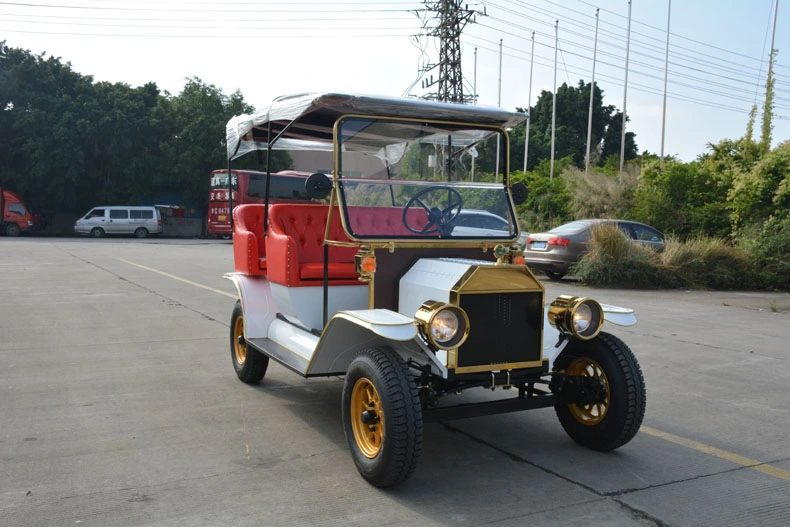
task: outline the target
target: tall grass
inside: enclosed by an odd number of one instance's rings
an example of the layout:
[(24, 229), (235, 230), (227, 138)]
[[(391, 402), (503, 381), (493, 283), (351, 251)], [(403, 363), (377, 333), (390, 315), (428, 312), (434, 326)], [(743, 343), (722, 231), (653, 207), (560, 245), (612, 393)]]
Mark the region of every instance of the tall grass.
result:
[(592, 285), (638, 288), (656, 288), (673, 287), (726, 289), (754, 287), (754, 274), (751, 270), (749, 259), (744, 252), (728, 244), (723, 239), (704, 237), (693, 238), (684, 242), (674, 238), (668, 238), (665, 243), (665, 249), (661, 252), (633, 244), (621, 231), (611, 224), (602, 224), (594, 227), (589, 251), (571, 271), (585, 283)]
[(660, 260), (665, 273), (673, 278), (674, 284), (679, 287), (724, 289), (745, 288), (751, 287), (753, 281), (748, 258), (744, 252), (728, 244), (723, 239), (699, 236), (683, 242), (671, 237), (667, 241)]
[(637, 186), (639, 174), (639, 167), (632, 164), (627, 164), (621, 181), (617, 175), (608, 174), (595, 169), (590, 170), (586, 177), (583, 170), (573, 166), (566, 169), (562, 174), (570, 193), (572, 204), (576, 219), (591, 218), (628, 218), (629, 211), (634, 207), (634, 193)]
[(578, 277), (582, 282), (592, 285), (628, 287), (632, 288), (647, 287), (661, 287), (667, 284), (661, 271), (659, 257), (652, 249), (633, 244), (615, 225), (604, 223), (593, 226), (592, 235), (588, 253), (571, 269), (571, 273)]

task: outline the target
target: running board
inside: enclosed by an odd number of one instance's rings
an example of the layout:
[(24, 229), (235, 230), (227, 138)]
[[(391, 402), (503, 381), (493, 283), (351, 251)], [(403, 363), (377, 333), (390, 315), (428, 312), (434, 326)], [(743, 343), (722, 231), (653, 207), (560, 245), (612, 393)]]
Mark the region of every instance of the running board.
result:
[(287, 368), (303, 376), (305, 376), (309, 363), (306, 359), (275, 342), (267, 338), (254, 338), (246, 341), (247, 346), (273, 359)]

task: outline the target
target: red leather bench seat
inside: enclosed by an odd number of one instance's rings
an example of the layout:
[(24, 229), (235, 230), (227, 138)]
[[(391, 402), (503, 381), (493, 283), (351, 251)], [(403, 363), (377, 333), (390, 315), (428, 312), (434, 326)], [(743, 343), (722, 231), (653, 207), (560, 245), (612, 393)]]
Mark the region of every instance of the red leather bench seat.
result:
[[(269, 234), (266, 240), (266, 251), (269, 262), (268, 275), (272, 282), (290, 286), (314, 286), (322, 284), (324, 269), (324, 234), (329, 209), (327, 205), (315, 204), (276, 204), (269, 207)], [(343, 247), (329, 246), (329, 255), (327, 268), (330, 285), (362, 285), (354, 268), (354, 256), (358, 250), (354, 247)], [(330, 227), (330, 238), (341, 242), (349, 240), (343, 231), (338, 209), (335, 209)]]
[(233, 208), (233, 246), (235, 271), (250, 275), (265, 275), (267, 271), (267, 262), (265, 252), (265, 244), (263, 235), (264, 205), (260, 204), (244, 204)]
[[(323, 258), (325, 226), (329, 209), (327, 205), (295, 203), (269, 205), (269, 236), (263, 237), (264, 204), (247, 204), (234, 207), (234, 230), (233, 234), (234, 262), (236, 271), (251, 275), (267, 275), (272, 282), (290, 286), (313, 286), (322, 284), (324, 272)], [(402, 236), (416, 236), (403, 225), (403, 209), (396, 207), (355, 207), (349, 213), (352, 230), (359, 235)], [(328, 279), (332, 285), (360, 285), (354, 264), (355, 247), (343, 247), (329, 246)], [(349, 241), (343, 230), (339, 210), (335, 208), (330, 229), (331, 240)], [(409, 211), (411, 226), (420, 229), (427, 223), (427, 216), (422, 208), (414, 208)], [(425, 235), (435, 237), (437, 233)]]

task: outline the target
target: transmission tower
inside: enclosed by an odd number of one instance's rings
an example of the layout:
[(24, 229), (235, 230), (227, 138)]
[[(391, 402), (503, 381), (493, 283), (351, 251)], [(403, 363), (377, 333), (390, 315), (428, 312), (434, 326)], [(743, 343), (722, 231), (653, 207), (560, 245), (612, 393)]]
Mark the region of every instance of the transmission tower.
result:
[(429, 31), (427, 35), (439, 38), (440, 42), (440, 56), (438, 64), (427, 65), (423, 70), (423, 74), (433, 70), (438, 66), (439, 70), (438, 79), (434, 80), (432, 75), (423, 81), (423, 88), (428, 89), (438, 84), (438, 91), (426, 94), (423, 98), (441, 101), (460, 103), (473, 102), (476, 94), (464, 95), (463, 90), (463, 80), (461, 62), (461, 52), (460, 37), (463, 29), (470, 20), (474, 23), (474, 15), (479, 12), (468, 9), (468, 5), (462, 9), (460, 0), (447, 0), (431, 1), (425, 0), (426, 10), (437, 13), (438, 25)]

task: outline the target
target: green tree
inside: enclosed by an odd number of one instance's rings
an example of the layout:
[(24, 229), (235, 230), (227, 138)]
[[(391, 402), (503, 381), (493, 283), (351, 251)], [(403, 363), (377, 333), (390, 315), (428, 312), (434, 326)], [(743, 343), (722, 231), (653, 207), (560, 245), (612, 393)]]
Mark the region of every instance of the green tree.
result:
[[(555, 144), (555, 160), (570, 156), (576, 166), (583, 167), (586, 153), (590, 90), (594, 86), (581, 80), (576, 87), (564, 84), (557, 89)], [(620, 127), (613, 121), (618, 115), (614, 106), (603, 104), (603, 91), (595, 83), (593, 95), (593, 112), (591, 136), (591, 165), (602, 165), (615, 149), (619, 159)], [(530, 130), (528, 170), (534, 170), (541, 160), (551, 158), (551, 137), (553, 93), (543, 90), (534, 107), (530, 108)], [(526, 123), (511, 130), (511, 168), (523, 168)], [(634, 133), (627, 135), (627, 150), (626, 159), (635, 158), (637, 152)], [(610, 131), (613, 125), (618, 126), (614, 135)], [(518, 112), (524, 112), (523, 108), (517, 108)]]
[(732, 210), (731, 219), (734, 229), (739, 231), (753, 224), (761, 224), (774, 215), (785, 217), (790, 209), (790, 141), (781, 144), (766, 154), (748, 170), (737, 171), (728, 195)]
[[(609, 161), (619, 165), (621, 147), (622, 131), (622, 122), (623, 118), (622, 113), (618, 111), (612, 115), (610, 123), (607, 127), (603, 142), (601, 159), (604, 164)], [(636, 158), (638, 154), (638, 148), (635, 139), (635, 133), (631, 132), (626, 132), (625, 137), (625, 162)], [(630, 121), (630, 118), (626, 118), (626, 122)]]

